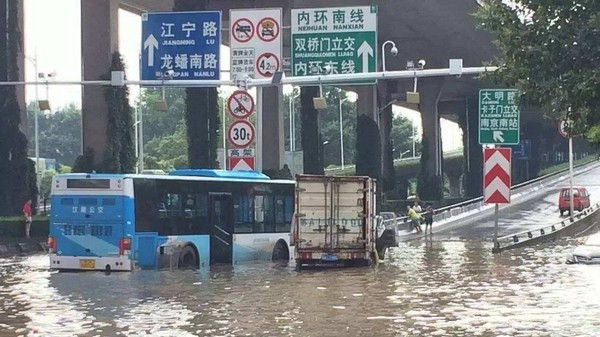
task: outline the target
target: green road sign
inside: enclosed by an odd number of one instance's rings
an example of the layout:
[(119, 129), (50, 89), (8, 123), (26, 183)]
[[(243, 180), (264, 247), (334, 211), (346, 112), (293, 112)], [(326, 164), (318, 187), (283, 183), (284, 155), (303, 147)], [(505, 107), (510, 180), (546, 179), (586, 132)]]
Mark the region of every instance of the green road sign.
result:
[(517, 91), (513, 89), (481, 89), (479, 92), (479, 144), (514, 145), (519, 144), (520, 138), (520, 110), (518, 106), (515, 102)]
[[(296, 9), (291, 10), (291, 32), (292, 46), (291, 55), (292, 59), (291, 68), (293, 76), (301, 76), (325, 74), (344, 74), (368, 72), (375, 72), (377, 68), (377, 6), (355, 6), (353, 7)], [(329, 68), (329, 73), (325, 70)]]

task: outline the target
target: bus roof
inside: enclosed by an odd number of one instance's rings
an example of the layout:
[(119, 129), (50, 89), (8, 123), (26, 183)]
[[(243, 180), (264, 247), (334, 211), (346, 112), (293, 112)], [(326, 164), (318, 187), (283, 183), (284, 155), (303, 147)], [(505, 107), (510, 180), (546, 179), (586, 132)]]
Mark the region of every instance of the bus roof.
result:
[(261, 180), (270, 180), (270, 177), (261, 173), (257, 171), (231, 171), (223, 170), (201, 169), (180, 169), (169, 172), (169, 175), (176, 176), (190, 176), (211, 177), (215, 177), (228, 179)]
[[(260, 179), (248, 177), (233, 177), (225, 175), (226, 176), (215, 174), (214, 176), (186, 175), (167, 175), (145, 174), (116, 174), (94, 173), (89, 174), (85, 173), (68, 173), (56, 175), (59, 178), (102, 178), (106, 179), (115, 178), (150, 179), (163, 180), (177, 180), (200, 181), (227, 181), (244, 182), (257, 183), (280, 184), (295, 184), (295, 180), (282, 180), (276, 179), (272, 180), (267, 177), (267, 179)], [(219, 170), (211, 170), (214, 171), (221, 171)]]

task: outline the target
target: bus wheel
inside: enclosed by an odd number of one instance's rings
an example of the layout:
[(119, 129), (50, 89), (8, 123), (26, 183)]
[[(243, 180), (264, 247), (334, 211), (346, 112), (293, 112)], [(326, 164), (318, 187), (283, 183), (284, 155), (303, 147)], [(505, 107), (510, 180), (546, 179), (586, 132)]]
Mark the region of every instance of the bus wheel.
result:
[(198, 259), (198, 255), (195, 249), (190, 245), (186, 245), (182, 249), (178, 263), (178, 269), (197, 269), (199, 265)]
[(275, 262), (285, 263), (289, 262), (289, 250), (287, 244), (284, 240), (279, 240), (276, 244), (273, 250), (272, 257), (272, 261)]

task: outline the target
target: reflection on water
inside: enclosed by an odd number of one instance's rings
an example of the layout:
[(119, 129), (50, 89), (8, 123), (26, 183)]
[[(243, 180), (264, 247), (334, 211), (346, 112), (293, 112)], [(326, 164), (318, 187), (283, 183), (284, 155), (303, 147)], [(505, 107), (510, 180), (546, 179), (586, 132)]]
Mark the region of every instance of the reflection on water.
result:
[(43, 256), (0, 260), (0, 336), (26, 335), (39, 336), (106, 335), (139, 336), (333, 336), (499, 336), (588, 336), (600, 333), (600, 266), (566, 265), (564, 261), (574, 242), (564, 242), (559, 245), (536, 250), (526, 249), (493, 255), (489, 243), (470, 241), (426, 241), (411, 242), (391, 251), (388, 261), (377, 268), (298, 272), (291, 268), (265, 264), (255, 264), (238, 267), (214, 269), (210, 272), (137, 271), (133, 273), (56, 273), (47, 270), (47, 258)]

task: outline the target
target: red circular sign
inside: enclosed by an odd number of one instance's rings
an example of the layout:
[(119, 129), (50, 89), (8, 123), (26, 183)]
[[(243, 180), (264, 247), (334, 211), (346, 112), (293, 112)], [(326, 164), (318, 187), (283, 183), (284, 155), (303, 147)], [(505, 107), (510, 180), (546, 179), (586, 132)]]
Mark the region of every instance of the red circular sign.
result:
[(278, 57), (275, 54), (267, 52), (262, 54), (257, 58), (256, 65), (257, 72), (264, 77), (272, 77), (275, 72), (279, 70), (280, 64)]
[(232, 93), (229, 97), (227, 101), (227, 110), (233, 117), (238, 118), (246, 118), (251, 115), (254, 110), (255, 106), (254, 101), (252, 97), (247, 91), (241, 90), (237, 90)]
[(237, 120), (230, 125), (227, 135), (229, 143), (235, 147), (240, 148), (246, 147), (252, 143), (254, 139), (255, 135), (255, 131), (254, 127), (251, 123), (246, 120)]
[(573, 124), (571, 120), (560, 120), (558, 124), (559, 133), (565, 138), (569, 138), (572, 125)]
[(254, 33), (254, 27), (252, 23), (249, 19), (243, 18), (235, 21), (232, 26), (232, 30), (231, 35), (237, 41), (241, 43), (247, 42), (253, 37)]
[(257, 36), (262, 40), (266, 42), (270, 42), (274, 40), (278, 37), (280, 29), (278, 22), (274, 18), (266, 17), (259, 21), (256, 27), (257, 31)]

